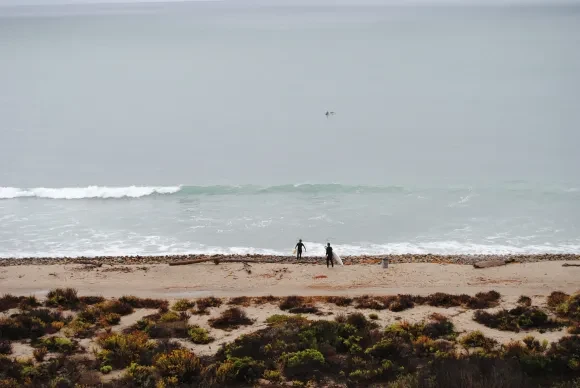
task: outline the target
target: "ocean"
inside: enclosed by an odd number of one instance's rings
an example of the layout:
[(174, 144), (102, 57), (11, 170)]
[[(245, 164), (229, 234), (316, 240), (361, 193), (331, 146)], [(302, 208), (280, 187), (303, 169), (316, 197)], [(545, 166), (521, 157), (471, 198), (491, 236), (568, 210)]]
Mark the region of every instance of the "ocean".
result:
[(326, 241), (341, 255), (419, 253), (455, 254), (580, 253), (580, 108), (580, 5), (391, 5), (246, 3), (216, 2), (47, 6), (0, 6), (0, 257), (34, 257), (208, 253), (239, 253), (290, 254), (298, 238), (305, 240), (307, 255), (322, 255)]

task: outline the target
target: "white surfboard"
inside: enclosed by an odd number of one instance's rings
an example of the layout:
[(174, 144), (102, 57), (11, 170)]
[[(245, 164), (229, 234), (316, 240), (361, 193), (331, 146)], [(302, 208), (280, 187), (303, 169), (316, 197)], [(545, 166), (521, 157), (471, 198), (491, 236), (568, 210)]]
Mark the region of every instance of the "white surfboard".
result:
[(340, 257), (335, 253), (337, 252), (333, 252), (333, 259), (334, 263), (338, 265), (343, 266), (343, 263)]

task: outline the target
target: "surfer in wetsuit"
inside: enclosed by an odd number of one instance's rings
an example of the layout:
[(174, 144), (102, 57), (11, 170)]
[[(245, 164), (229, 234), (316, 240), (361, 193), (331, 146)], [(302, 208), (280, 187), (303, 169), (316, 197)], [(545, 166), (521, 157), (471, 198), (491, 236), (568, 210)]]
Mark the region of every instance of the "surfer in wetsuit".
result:
[(306, 248), (304, 244), (303, 244), (301, 239), (300, 239), (295, 248), (297, 249), (297, 259), (300, 259), (302, 256), (302, 250), (306, 251)]
[(334, 268), (333, 255), (333, 249), (330, 244), (331, 243), (328, 243), (326, 249), (326, 259), (327, 269), (329, 266), (329, 262)]

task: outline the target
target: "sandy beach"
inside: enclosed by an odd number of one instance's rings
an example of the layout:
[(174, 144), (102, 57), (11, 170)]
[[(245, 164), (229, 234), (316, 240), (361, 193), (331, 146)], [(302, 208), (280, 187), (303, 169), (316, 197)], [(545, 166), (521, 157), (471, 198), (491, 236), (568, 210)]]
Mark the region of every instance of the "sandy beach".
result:
[(580, 267), (563, 267), (564, 261), (517, 263), (486, 269), (476, 269), (468, 265), (420, 263), (391, 264), (386, 270), (379, 265), (347, 265), (328, 269), (323, 264), (250, 264), (246, 267), (243, 263), (205, 263), (171, 267), (167, 264), (119, 265), (104, 264), (99, 267), (81, 264), (25, 265), (0, 267), (0, 290), (4, 293), (43, 296), (50, 288), (69, 287), (77, 289), (80, 295), (100, 295), (112, 297), (130, 294), (145, 297), (159, 297), (171, 299), (186, 297), (216, 296), (221, 297), (270, 295), (307, 295), (420, 294), (439, 292), (474, 294), (479, 291), (493, 289), (510, 296), (527, 295), (543, 295), (556, 290), (573, 292), (580, 288)]

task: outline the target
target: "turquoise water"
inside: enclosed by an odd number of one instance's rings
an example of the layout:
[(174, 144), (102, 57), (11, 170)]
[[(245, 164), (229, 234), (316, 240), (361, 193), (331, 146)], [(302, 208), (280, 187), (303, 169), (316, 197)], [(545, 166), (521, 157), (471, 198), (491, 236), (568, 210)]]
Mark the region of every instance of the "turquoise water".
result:
[(580, 157), (576, 147), (580, 144), (580, 6), (404, 7), (372, 6), (248, 6), (213, 3), (0, 8), (0, 257), (119, 254), (219, 253), (290, 253), (298, 237), (307, 241), (308, 254), (322, 254), (322, 245), (330, 240), (341, 254), (429, 252), (448, 253), (580, 252)]

